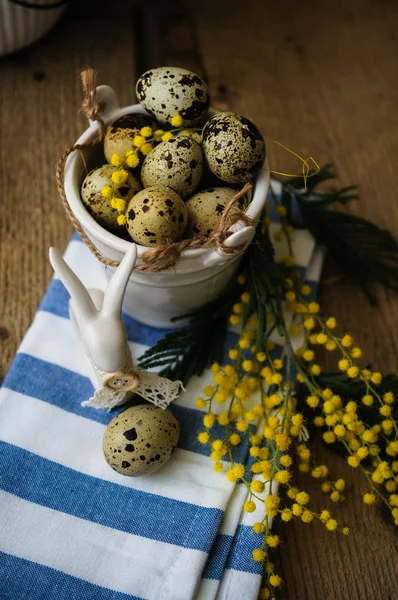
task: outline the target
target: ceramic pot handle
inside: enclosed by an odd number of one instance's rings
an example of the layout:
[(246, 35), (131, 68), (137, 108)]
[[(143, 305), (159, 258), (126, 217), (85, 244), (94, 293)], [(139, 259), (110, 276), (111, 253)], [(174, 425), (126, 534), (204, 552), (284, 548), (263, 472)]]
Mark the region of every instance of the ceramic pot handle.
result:
[[(101, 110), (101, 115), (102, 119), (106, 122), (112, 120), (111, 117), (113, 114), (120, 110), (120, 108), (115, 91), (109, 86), (105, 85), (102, 85), (96, 88), (96, 101), (102, 103), (103, 107)], [(95, 121), (89, 120), (90, 126), (94, 126), (98, 127)]]
[[(242, 227), (238, 222), (232, 229), (236, 229), (227, 239), (224, 244), (230, 248), (240, 246), (244, 244), (248, 245), (253, 238), (255, 233), (255, 228), (252, 226), (246, 226)], [(205, 267), (223, 264), (232, 258), (237, 254), (224, 254), (221, 250), (217, 249), (208, 254), (203, 261)]]

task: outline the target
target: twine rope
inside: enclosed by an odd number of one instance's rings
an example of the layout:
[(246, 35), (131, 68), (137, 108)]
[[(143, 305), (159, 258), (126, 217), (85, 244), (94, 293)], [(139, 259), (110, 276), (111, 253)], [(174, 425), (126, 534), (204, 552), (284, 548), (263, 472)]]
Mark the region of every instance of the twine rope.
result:
[[(247, 244), (231, 247), (224, 243), (231, 233), (230, 229), (239, 222), (244, 226), (256, 224), (237, 206), (236, 202), (252, 188), (251, 183), (246, 183), (244, 187), (233, 196), (223, 211), (218, 228), (207, 237), (199, 236), (173, 243), (160, 245), (155, 248), (147, 250), (142, 256), (144, 264), (134, 266), (136, 270), (150, 272), (159, 272), (172, 267), (177, 264), (183, 251), (187, 249), (204, 248), (219, 248), (224, 254), (239, 254)], [(90, 67), (81, 73), (84, 98), (82, 105), (82, 111), (87, 118), (98, 123), (99, 129), (98, 135), (95, 139), (82, 144), (76, 144), (68, 148), (59, 159), (56, 169), (56, 184), (66, 213), (85, 244), (98, 260), (108, 266), (118, 266), (121, 262), (108, 259), (101, 254), (85, 232), (82, 226), (71, 209), (67, 200), (64, 185), (64, 169), (66, 160), (71, 153), (77, 150), (82, 150), (95, 147), (104, 141), (105, 125), (100, 114), (103, 107), (100, 102), (96, 102), (96, 72)]]

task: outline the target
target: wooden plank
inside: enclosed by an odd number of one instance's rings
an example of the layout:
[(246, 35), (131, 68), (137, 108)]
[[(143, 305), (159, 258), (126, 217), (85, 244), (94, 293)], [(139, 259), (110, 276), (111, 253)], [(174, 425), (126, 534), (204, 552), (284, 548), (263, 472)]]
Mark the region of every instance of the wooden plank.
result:
[[(118, 92), (121, 103), (133, 101), (134, 57), (139, 48), (139, 71), (163, 64), (173, 64), (196, 70), (209, 81), (214, 105), (224, 109), (230, 107), (253, 119), (267, 137), (274, 138), (305, 154), (313, 154), (321, 164), (333, 158), (343, 184), (361, 183), (362, 201), (350, 209), (397, 231), (397, 204), (395, 200), (397, 145), (397, 5), (354, 0), (349, 4), (337, 0), (331, 8), (311, 0), (299, 6), (288, 0), (277, 3), (213, 1), (165, 3), (146, 0), (135, 9), (131, 2), (97, 3), (80, 3), (43, 41), (16, 56), (3, 59), (0, 64), (0, 127), (2, 134), (0, 153), (0, 188), (5, 209), (0, 212), (0, 332), (1, 370), (4, 374), (21, 339), (32, 318), (51, 274), (46, 252), (51, 244), (63, 249), (71, 232), (55, 189), (54, 166), (60, 153), (74, 140), (84, 126), (84, 118), (78, 114), (81, 96), (78, 73), (87, 63), (99, 70), (100, 82), (112, 85)], [(366, 490), (359, 474), (347, 468), (324, 448), (319, 446), (320, 456), (347, 479), (349, 501), (338, 507), (341, 522), (350, 526), (353, 533), (347, 538), (327, 532), (317, 524), (292, 524), (283, 530), (283, 549), (276, 561), (286, 582), (281, 596), (287, 599), (356, 598), (363, 600), (386, 600), (398, 597), (398, 580), (394, 569), (398, 556), (396, 534), (374, 509), (365, 509), (359, 495)], [(397, 346), (394, 335), (398, 324), (397, 299), (384, 292), (380, 292), (380, 311), (370, 308), (362, 296), (347, 280), (322, 289), (321, 304), (352, 331), (377, 368), (396, 369)], [(292, 170), (297, 168), (289, 156), (268, 146), (274, 169)], [(308, 484), (316, 504), (325, 504), (314, 482)], [(139, 35), (135, 40), (132, 34), (133, 22)]]
[[(289, 0), (273, 3), (250, 0), (243, 2), (203, 0), (199, 3), (188, 0), (174, 3), (168, 11), (162, 2), (152, 3), (148, 20), (152, 37), (145, 68), (165, 64), (194, 69), (209, 81), (213, 106), (232, 109), (252, 119), (267, 138), (276, 139), (305, 156), (313, 155), (320, 164), (333, 161), (340, 177), (339, 184), (360, 183), (362, 200), (348, 209), (398, 233), (398, 205), (396, 201), (398, 146), (397, 142), (398, 116), (396, 109), (398, 97), (397, 6), (357, 0), (350, 3), (338, 0), (331, 7), (313, 0), (299, 5)], [(332, 476), (343, 476), (347, 481), (347, 501), (336, 507), (318, 488), (316, 482), (298, 477), (298, 483), (310, 490), (315, 506), (333, 509), (341, 523), (352, 528), (349, 537), (329, 532), (317, 522), (307, 525), (295, 523), (280, 529), (284, 545), (276, 558), (277, 568), (286, 582), (280, 596), (287, 600), (302, 600), (356, 598), (363, 600), (386, 600), (398, 597), (398, 576), (394, 567), (398, 558), (397, 536), (392, 524), (383, 520), (377, 509), (364, 507), (360, 496), (367, 491), (363, 478), (319, 443), (313, 442), (318, 457), (331, 466)], [(398, 298), (380, 290), (380, 310), (370, 307), (362, 294), (348, 281), (342, 280), (332, 285), (322, 285), (320, 297), (325, 312), (332, 314), (354, 335), (375, 367), (385, 370), (396, 370), (398, 317)], [(267, 143), (272, 169), (299, 173), (300, 167), (290, 155)]]
[(72, 232), (72, 228), (65, 215), (55, 186), (55, 165), (62, 152), (73, 143), (85, 126), (85, 119), (79, 112), (81, 100), (80, 72), (87, 64), (99, 70), (99, 82), (110, 84), (116, 89), (122, 104), (134, 102), (134, 41), (132, 32), (133, 10), (132, 2), (115, 2), (111, 12), (104, 4), (92, 2), (78, 3), (49, 35), (37, 44), (15, 55), (3, 59), (0, 64), (0, 127), (2, 139), (0, 145), (0, 190), (3, 206), (0, 216), (0, 288), (0, 376), (3, 377), (22, 338), (33, 317), (51, 275), (51, 269), (48, 260), (48, 249), (52, 244), (63, 250)]
[(194, 15), (178, 0), (171, 2), (167, 0), (145, 0), (137, 5), (135, 28), (137, 44), (136, 49), (136, 61), (137, 71), (142, 73), (151, 68), (167, 65), (174, 65), (193, 70), (206, 79), (206, 74), (201, 60), (200, 49), (196, 35), (193, 21)]

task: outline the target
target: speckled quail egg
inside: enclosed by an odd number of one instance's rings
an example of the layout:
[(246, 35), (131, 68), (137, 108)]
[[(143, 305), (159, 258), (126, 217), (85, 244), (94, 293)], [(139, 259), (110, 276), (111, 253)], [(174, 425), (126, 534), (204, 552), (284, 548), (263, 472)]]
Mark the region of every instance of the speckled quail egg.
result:
[(189, 137), (179, 138), (174, 137), (161, 143), (150, 152), (146, 157), (141, 170), (141, 179), (144, 187), (155, 186), (163, 186), (172, 188), (182, 199), (188, 198), (194, 192), (198, 185), (203, 171), (203, 156), (202, 151), (199, 145), (193, 138)]
[[(208, 236), (218, 226), (223, 212), (225, 208), (236, 193), (236, 190), (225, 187), (218, 187), (204, 190), (197, 193), (186, 202), (188, 213), (188, 224), (186, 232), (186, 237), (200, 236), (201, 235)], [(247, 200), (243, 197), (237, 201), (237, 205), (242, 210)]]
[(107, 426), (103, 439), (103, 450), (106, 461), (114, 470), (123, 475), (130, 476), (139, 476), (154, 472), (161, 468), (169, 459), (178, 442), (180, 428), (177, 420), (170, 411), (151, 405), (138, 405), (129, 408), (115, 417)]
[(149, 187), (136, 194), (129, 203), (126, 212), (128, 232), (135, 242), (144, 246), (153, 246), (178, 241), (182, 236), (185, 231), (187, 224), (187, 209), (184, 202), (172, 189), (164, 187)]
[(182, 117), (186, 127), (198, 121), (207, 111), (209, 106), (209, 96), (207, 86), (199, 76), (185, 69), (176, 67), (160, 67), (146, 72), (137, 80), (136, 91), (137, 97), (142, 106), (160, 122), (164, 124), (170, 124), (173, 117), (178, 114)]
[[(113, 154), (123, 155), (129, 150), (133, 149), (133, 141), (135, 136), (140, 134), (141, 129), (148, 126), (152, 128), (156, 126), (154, 119), (149, 115), (138, 113), (131, 113), (121, 117), (111, 124), (107, 129), (104, 140), (104, 153), (107, 161), (110, 162)], [(142, 161), (144, 157), (142, 154)]]
[(123, 226), (118, 225), (117, 221), (118, 211), (111, 207), (111, 202), (109, 198), (105, 198), (102, 194), (102, 189), (106, 186), (112, 186), (115, 196), (122, 198), (127, 202), (141, 189), (141, 185), (138, 179), (129, 173), (127, 181), (124, 183), (116, 184), (112, 182), (112, 174), (117, 170), (116, 167), (106, 164), (90, 172), (86, 177), (83, 182), (81, 190), (81, 196), (83, 203), (89, 212), (98, 223), (106, 229), (115, 233), (119, 233), (125, 230)]
[(177, 138), (178, 137), (190, 137), (194, 139), (198, 144), (201, 144), (202, 140), (201, 131), (200, 131), (193, 129), (184, 129), (179, 131), (175, 134)]
[(233, 112), (221, 112), (213, 116), (206, 124), (202, 133), (202, 146), (206, 161), (211, 171), (222, 180), (229, 183), (241, 183), (251, 180), (257, 173), (264, 163), (266, 152), (264, 140), (259, 130), (251, 121)]

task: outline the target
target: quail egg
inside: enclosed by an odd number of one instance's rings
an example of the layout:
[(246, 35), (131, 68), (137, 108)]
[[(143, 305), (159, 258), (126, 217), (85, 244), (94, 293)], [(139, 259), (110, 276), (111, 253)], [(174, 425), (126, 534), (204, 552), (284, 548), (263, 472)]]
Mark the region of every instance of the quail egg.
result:
[(141, 179), (144, 187), (155, 186), (171, 187), (182, 199), (188, 198), (195, 191), (200, 181), (203, 169), (203, 155), (200, 146), (193, 138), (189, 137), (179, 138), (174, 137), (161, 143), (150, 152), (146, 157), (142, 166), (141, 173)]
[(106, 164), (90, 172), (86, 177), (83, 182), (81, 190), (81, 196), (83, 203), (89, 212), (98, 223), (106, 229), (114, 233), (121, 233), (124, 229), (117, 222), (118, 211), (111, 207), (111, 201), (109, 197), (104, 197), (102, 191), (105, 186), (111, 186), (114, 194), (127, 202), (141, 189), (141, 185), (138, 179), (129, 173), (126, 182), (117, 184), (112, 181), (112, 174), (117, 170), (116, 167)]
[[(236, 193), (236, 190), (225, 187), (218, 187), (201, 191), (192, 196), (186, 203), (188, 214), (188, 224), (186, 232), (186, 237), (201, 236), (208, 236), (219, 224), (223, 212), (225, 208)], [(236, 202), (240, 209), (244, 208), (246, 200), (243, 196)]]
[(129, 408), (112, 419), (106, 428), (103, 440), (103, 451), (106, 461), (114, 470), (123, 475), (130, 476), (139, 476), (154, 472), (161, 468), (169, 459), (178, 442), (180, 428), (177, 420), (170, 411), (151, 405), (138, 405)]
[(142, 106), (160, 122), (164, 124), (170, 124), (173, 117), (179, 114), (182, 118), (185, 126), (189, 126), (196, 122), (207, 112), (209, 105), (209, 96), (207, 86), (200, 77), (188, 70), (176, 67), (160, 67), (146, 72), (137, 80), (136, 91), (137, 97)]
[(202, 142), (204, 155), (208, 166), (213, 173), (223, 181), (230, 183), (242, 183), (251, 180), (257, 173), (264, 163), (266, 152), (264, 140), (260, 132), (254, 124), (244, 117), (232, 112), (221, 112), (213, 116), (206, 124), (202, 133)]
[(202, 140), (201, 131), (199, 131), (195, 129), (184, 129), (176, 133), (176, 137), (191, 137), (199, 144), (201, 144)]
[(149, 187), (136, 194), (129, 203), (126, 211), (127, 223), (126, 223), (129, 234), (135, 242), (144, 246), (154, 246), (177, 241), (181, 238), (185, 231), (187, 224), (187, 209), (184, 202), (172, 189), (164, 187)]
[(119, 118), (107, 128), (104, 141), (104, 153), (107, 161), (110, 162), (112, 155), (117, 154), (123, 156), (125, 153), (133, 148), (133, 141), (135, 136), (140, 134), (141, 129), (145, 127), (156, 128), (155, 120), (149, 115), (138, 113), (130, 113)]

